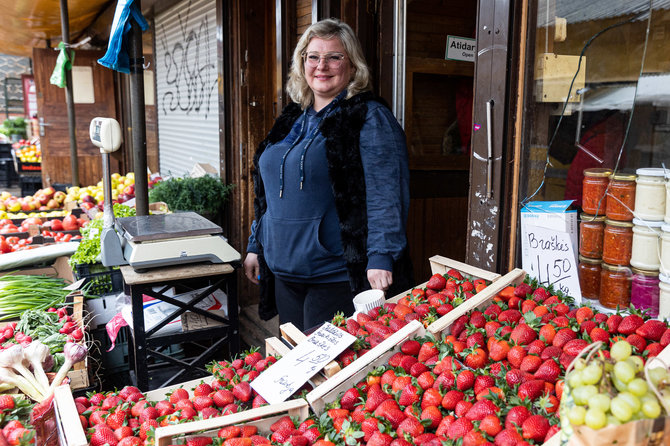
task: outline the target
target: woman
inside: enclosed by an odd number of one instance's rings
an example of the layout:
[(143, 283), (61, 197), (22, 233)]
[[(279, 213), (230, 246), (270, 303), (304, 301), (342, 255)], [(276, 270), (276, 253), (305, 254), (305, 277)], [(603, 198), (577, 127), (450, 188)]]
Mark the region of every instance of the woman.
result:
[(311, 25), (301, 37), (294, 51), (287, 91), (294, 102), (285, 108), (254, 156), (255, 214), (244, 263), (245, 275), (254, 283), (261, 281), (261, 301), (258, 311), (264, 320), (276, 315), (273, 296), (282, 322), (292, 322), (301, 330), (308, 329), (332, 318), (336, 311), (353, 314), (352, 297), (369, 287), (396, 292), (407, 290), (412, 282), (405, 230), (409, 203), (409, 176), (405, 135), (388, 108), (370, 92), (370, 76), (358, 40), (350, 27), (339, 20), (327, 19)]

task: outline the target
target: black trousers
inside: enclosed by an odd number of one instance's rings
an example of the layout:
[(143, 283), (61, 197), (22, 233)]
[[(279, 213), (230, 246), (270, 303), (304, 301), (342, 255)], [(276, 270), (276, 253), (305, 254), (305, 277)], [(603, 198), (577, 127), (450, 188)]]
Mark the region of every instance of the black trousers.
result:
[(336, 312), (342, 311), (346, 317), (352, 315), (354, 311), (353, 300), (354, 295), (350, 288), (349, 282), (319, 283), (305, 283), (289, 282), (275, 277), (275, 288), (276, 303), (281, 323), (292, 322), (300, 331), (305, 331), (332, 319)]

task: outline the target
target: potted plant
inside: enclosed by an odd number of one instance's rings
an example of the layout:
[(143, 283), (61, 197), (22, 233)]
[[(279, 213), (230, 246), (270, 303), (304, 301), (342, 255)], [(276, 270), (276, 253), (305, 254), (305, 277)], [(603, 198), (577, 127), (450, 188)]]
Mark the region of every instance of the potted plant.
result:
[(27, 123), (23, 117), (19, 117), (15, 118), (10, 118), (5, 120), (1, 129), (0, 127), (0, 132), (11, 138), (12, 142), (16, 142), (22, 139), (26, 138), (26, 127)]
[(193, 211), (215, 223), (221, 225), (224, 205), (228, 199), (234, 185), (226, 185), (220, 178), (210, 175), (206, 175), (198, 177), (183, 176), (166, 179), (155, 184), (149, 192), (149, 202), (165, 202), (171, 210)]

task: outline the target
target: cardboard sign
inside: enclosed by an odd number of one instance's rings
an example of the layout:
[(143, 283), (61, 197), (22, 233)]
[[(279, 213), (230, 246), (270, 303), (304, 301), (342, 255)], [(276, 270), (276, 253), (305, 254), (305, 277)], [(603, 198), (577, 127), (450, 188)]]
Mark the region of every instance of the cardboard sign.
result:
[(475, 61), (476, 47), (476, 39), (454, 36), (449, 35), (447, 38), (447, 45), (445, 55), (445, 59), (473, 62)]
[(566, 294), (575, 298), (577, 303), (581, 303), (581, 291), (578, 276), (577, 262), (569, 233), (557, 231), (541, 227), (528, 225), (523, 233), (528, 249), (523, 259), (524, 267), (530, 277), (537, 279), (540, 284), (546, 286), (553, 285), (554, 289), (559, 290)]
[(251, 383), (251, 387), (263, 397), (268, 403), (273, 404), (281, 403), (287, 399), (301, 387), (314, 375), (355, 341), (355, 337), (327, 322), (315, 332), (284, 356), (271, 367), (262, 373)]

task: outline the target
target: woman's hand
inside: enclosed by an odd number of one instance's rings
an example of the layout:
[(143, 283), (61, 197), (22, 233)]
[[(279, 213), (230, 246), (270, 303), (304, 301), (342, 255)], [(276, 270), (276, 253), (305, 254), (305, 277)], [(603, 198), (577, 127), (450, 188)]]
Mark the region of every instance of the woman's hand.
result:
[(246, 277), (254, 284), (259, 284), (259, 275), (260, 269), (258, 259), (258, 254), (249, 252), (247, 255), (243, 263), (243, 265)]
[(372, 289), (376, 289), (387, 290), (393, 282), (392, 277), (392, 272), (380, 269), (369, 269), (367, 272), (367, 277)]

